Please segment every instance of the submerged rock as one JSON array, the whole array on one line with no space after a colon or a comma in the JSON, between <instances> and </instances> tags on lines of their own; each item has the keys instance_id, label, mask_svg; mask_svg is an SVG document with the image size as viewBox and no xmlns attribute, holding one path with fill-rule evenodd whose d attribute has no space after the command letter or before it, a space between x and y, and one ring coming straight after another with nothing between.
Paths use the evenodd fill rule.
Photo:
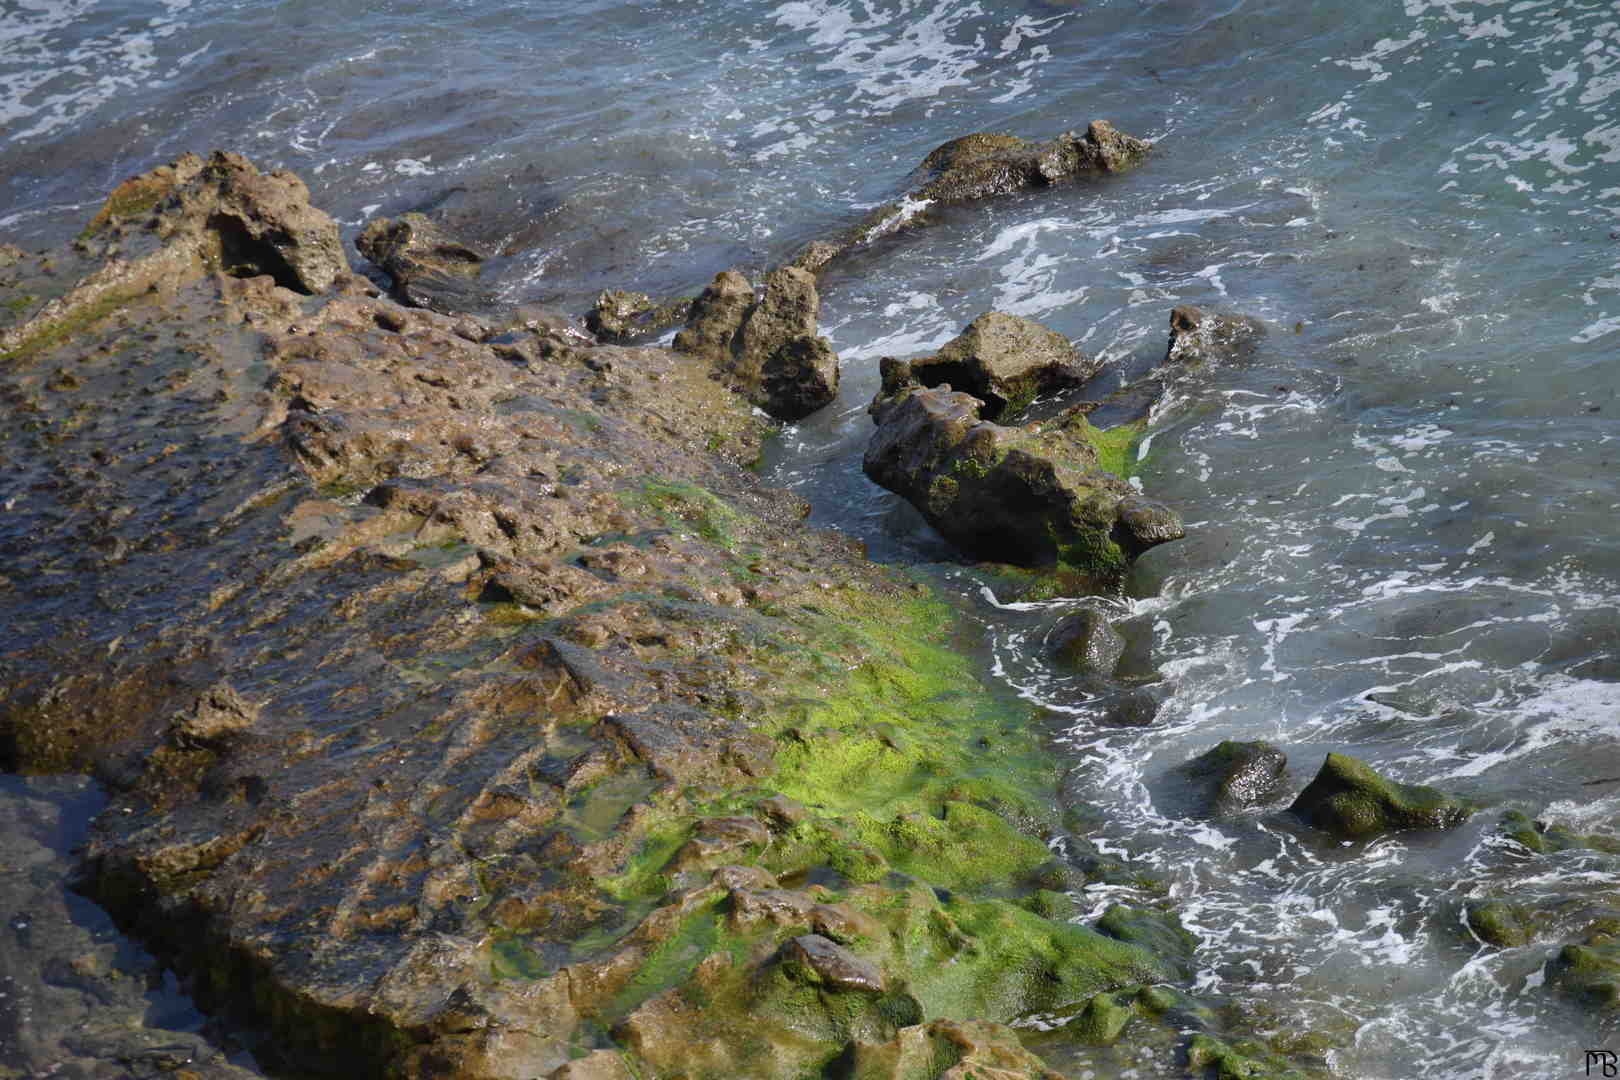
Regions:
<instances>
[{"instance_id":1,"label":"submerged rock","mask_svg":"<svg viewBox=\"0 0 1620 1080\"><path fill-rule=\"evenodd\" d=\"M1285 777L1287 758L1281 750L1265 741L1242 742L1225 740L1191 761L1177 767L1174 771L1195 789L1193 796L1199 813L1221 815L1240 812L1269 802L1280 794Z\"/></svg>"},{"instance_id":2,"label":"submerged rock","mask_svg":"<svg viewBox=\"0 0 1620 1080\"><path fill-rule=\"evenodd\" d=\"M1451 828L1464 822L1476 808L1466 800L1427 786L1406 784L1385 780L1362 761L1345 755L1330 753L1317 775L1288 809L1306 822L1345 840L1360 839L1395 830Z\"/></svg>"},{"instance_id":3,"label":"submerged rock","mask_svg":"<svg viewBox=\"0 0 1620 1080\"><path fill-rule=\"evenodd\" d=\"M721 272L691 307L686 327L675 336L675 350L708 358L729 386L770 415L783 421L796 422L835 399L839 380L838 361L826 338L816 334L820 300L811 274L789 266L773 272L766 280L764 296L756 303L748 280L734 271Z\"/></svg>"},{"instance_id":4,"label":"submerged rock","mask_svg":"<svg viewBox=\"0 0 1620 1080\"><path fill-rule=\"evenodd\" d=\"M869 212L858 224L834 237L815 241L798 252L789 264L815 273L846 252L891 234L926 223L929 207L956 204L1031 188L1046 187L1084 177L1123 172L1140 163L1151 149L1151 144L1118 131L1106 121L1092 121L1083 134L1068 132L1041 143L1010 135L975 133L950 141L930 152L917 171L915 185L904 195Z\"/></svg>"},{"instance_id":5,"label":"submerged rock","mask_svg":"<svg viewBox=\"0 0 1620 1080\"><path fill-rule=\"evenodd\" d=\"M1046 423L1015 429L980 420L981 402L968 394L940 389L912 389L886 410L863 459L863 469L874 482L907 498L940 533L974 558L1031 566L1064 565L1100 577L1118 576L1142 551L1185 534L1174 512L1137 494L1129 484L1100 467L1092 430L1082 413L1073 409Z\"/></svg>"},{"instance_id":6,"label":"submerged rock","mask_svg":"<svg viewBox=\"0 0 1620 1080\"><path fill-rule=\"evenodd\" d=\"M914 386L935 387L948 384L951 389L968 393L983 402L982 418L993 421L1013 417L1038 397L1081 386L1101 370L1102 360L1085 358L1065 337L1031 320L991 310L972 321L959 336L946 344L936 355L906 362L885 358L882 363L883 391L869 410L876 418L906 389Z\"/></svg>"},{"instance_id":7,"label":"submerged rock","mask_svg":"<svg viewBox=\"0 0 1620 1080\"><path fill-rule=\"evenodd\" d=\"M1170 316L1170 333L1165 363L1184 367L1237 360L1253 352L1259 339L1266 334L1265 324L1259 319L1247 315L1206 312L1198 307L1187 305L1173 309Z\"/></svg>"},{"instance_id":8,"label":"submerged rock","mask_svg":"<svg viewBox=\"0 0 1620 1080\"><path fill-rule=\"evenodd\" d=\"M477 283L485 259L482 254L446 233L442 227L423 214L411 212L394 219L380 218L369 221L356 240L357 250L392 279L392 295L401 303L446 314L487 312L495 302L492 294Z\"/></svg>"}]
</instances>

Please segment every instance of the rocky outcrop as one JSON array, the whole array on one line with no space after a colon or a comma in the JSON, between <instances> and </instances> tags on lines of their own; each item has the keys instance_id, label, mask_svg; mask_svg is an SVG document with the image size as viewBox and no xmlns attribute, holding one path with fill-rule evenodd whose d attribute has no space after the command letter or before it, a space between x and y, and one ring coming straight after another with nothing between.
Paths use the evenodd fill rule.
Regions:
<instances>
[{"instance_id":1,"label":"rocky outcrop","mask_svg":"<svg viewBox=\"0 0 1620 1080\"><path fill-rule=\"evenodd\" d=\"M936 148L921 162L908 193L869 212L859 223L836 236L812 242L794 256L790 264L816 273L850 250L928 222L928 209L1129 170L1139 164L1151 150L1151 144L1118 131L1105 120L1092 121L1082 135L1070 131L1042 143L1010 135L978 133L961 137Z\"/></svg>"},{"instance_id":2,"label":"rocky outcrop","mask_svg":"<svg viewBox=\"0 0 1620 1080\"><path fill-rule=\"evenodd\" d=\"M979 316L935 355L906 362L885 358L881 361L882 391L869 410L877 418L908 388L943 386L970 394L984 403L980 414L987 420L1012 419L1038 397L1080 387L1102 369L1101 359L1086 359L1066 338L1029 319L994 311Z\"/></svg>"},{"instance_id":3,"label":"rocky outcrop","mask_svg":"<svg viewBox=\"0 0 1620 1080\"><path fill-rule=\"evenodd\" d=\"M0 371L0 455L22 478L0 519L0 614L7 636L0 690L0 764L13 770L93 772L110 799L83 846L81 888L174 969L212 1015L259 1032L260 1060L281 1071L445 1078L818 1075L882 1047L963 1046L964 1058L1011 1069L1038 1069L992 1026L1124 986L1177 979L1180 956L1048 914L1053 886L1054 778L1035 767L985 771L984 760L1043 761L1030 711L979 684L971 660L951 651L952 609L924 585L864 562L854 541L806 526L802 501L762 487L749 470L769 427L687 355L587 343L536 317L514 327L402 305L349 272L309 295L318 265L299 246L219 223L218 186L252 177L227 158L212 172L168 169L129 187L154 203L110 210L76 252L12 256L0 310L48 304L84 282L145 280L138 304L111 292L10 339ZM790 274L754 332L805 326Z\"/></svg>"},{"instance_id":4,"label":"rocky outcrop","mask_svg":"<svg viewBox=\"0 0 1620 1080\"><path fill-rule=\"evenodd\" d=\"M692 305L686 327L675 336L674 349L709 359L725 383L776 419L794 422L830 403L836 397L839 375L837 359L825 337L816 335L819 299L811 274L791 267L777 270L767 278L763 297L756 304L751 284L737 272L722 272Z\"/></svg>"},{"instance_id":5,"label":"rocky outcrop","mask_svg":"<svg viewBox=\"0 0 1620 1080\"><path fill-rule=\"evenodd\" d=\"M1309 824L1342 839L1357 840L1396 830L1450 828L1464 822L1476 808L1466 800L1431 787L1385 780L1365 763L1342 754L1329 753L1317 775L1288 809Z\"/></svg>"},{"instance_id":6,"label":"rocky outcrop","mask_svg":"<svg viewBox=\"0 0 1620 1080\"><path fill-rule=\"evenodd\" d=\"M358 251L391 278L391 295L402 304L448 314L489 312L495 304L495 296L478 282L485 256L446 233L440 225L421 213L410 212L395 219L380 218L369 221L356 240Z\"/></svg>"},{"instance_id":7,"label":"rocky outcrop","mask_svg":"<svg viewBox=\"0 0 1620 1080\"><path fill-rule=\"evenodd\" d=\"M287 170L264 174L238 154L219 150L206 159L192 153L117 186L70 250L11 258L14 302L0 313L0 359L32 352L65 341L84 328L138 298L155 295L167 297L211 272L240 278L264 275L286 290L307 295L327 289L348 269L335 221L309 204L307 186Z\"/></svg>"},{"instance_id":8,"label":"rocky outcrop","mask_svg":"<svg viewBox=\"0 0 1620 1080\"><path fill-rule=\"evenodd\" d=\"M1281 750L1264 741L1244 742L1225 740L1208 751L1174 770L1178 777L1192 789L1190 793L1195 812L1201 816L1239 813L1274 800L1280 795L1286 774L1287 757Z\"/></svg>"},{"instance_id":9,"label":"rocky outcrop","mask_svg":"<svg viewBox=\"0 0 1620 1080\"><path fill-rule=\"evenodd\" d=\"M1031 566L1064 565L1101 578L1117 577L1141 552L1185 534L1178 516L1167 507L1142 497L1127 482L1101 468L1090 425L1079 409L1069 410L1050 421L1021 428L1003 427L980 419L981 402L966 393L934 389L913 389L888 406L862 461L867 477L910 501L939 532L973 558Z\"/></svg>"}]
</instances>

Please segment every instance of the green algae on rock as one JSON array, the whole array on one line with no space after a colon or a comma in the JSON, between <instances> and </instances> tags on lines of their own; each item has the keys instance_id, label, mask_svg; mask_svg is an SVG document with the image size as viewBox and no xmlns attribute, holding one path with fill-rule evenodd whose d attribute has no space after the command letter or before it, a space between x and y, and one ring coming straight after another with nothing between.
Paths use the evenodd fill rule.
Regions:
<instances>
[{"instance_id":1,"label":"green algae on rock","mask_svg":"<svg viewBox=\"0 0 1620 1080\"><path fill-rule=\"evenodd\" d=\"M1466 800L1431 787L1386 781L1365 763L1342 754L1329 753L1317 775L1288 809L1306 822L1345 840L1361 839L1390 831L1410 829L1443 829L1459 825L1473 813L1476 807Z\"/></svg>"}]
</instances>

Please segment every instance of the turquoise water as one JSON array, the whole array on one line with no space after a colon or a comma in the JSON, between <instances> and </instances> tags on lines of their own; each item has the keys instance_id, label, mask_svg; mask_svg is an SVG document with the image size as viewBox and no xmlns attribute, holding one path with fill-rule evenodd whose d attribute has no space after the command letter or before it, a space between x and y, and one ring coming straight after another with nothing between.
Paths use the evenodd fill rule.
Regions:
<instances>
[{"instance_id":1,"label":"turquoise water","mask_svg":"<svg viewBox=\"0 0 1620 1080\"><path fill-rule=\"evenodd\" d=\"M936 228L856 255L824 278L822 322L845 366L839 402L782 435L769 469L884 559L937 561L953 586L979 599L986 651L1001 678L1062 720L1069 793L1107 812L1092 841L1167 879L1201 939L1199 988L1265 1004L1274 1025L1348 1033L1333 1065L1346 1078L1569 1076L1616 1035L1539 985L1554 943L1488 950L1460 922L1467 898L1614 903L1620 863L1585 852L1532 860L1495 838L1495 808L1456 832L1335 851L1270 815L1212 824L1177 816L1167 770L1224 738L1269 739L1288 751L1296 790L1330 750L1356 754L1397 779L1434 784L1590 832L1620 831L1620 202L1620 10L1596 2L1023 2L924 0L662 3L354 3L260 2L32 0L0 10L0 232L27 246L70 238L111 183L186 150L226 146L299 172L352 235L369 216L429 206L499 254L491 269L506 295L582 311L600 287L690 293L723 268L761 269L895 193L930 148L975 129L1045 137L1100 117L1159 144L1148 165L1124 177L950 212ZM1255 314L1272 328L1255 357L1187 383L1160 410L1139 471L1146 489L1182 508L1191 535L1144 557L1123 596L1017 606L984 591L911 511L860 475L878 358L934 348L991 307L1040 319L1130 376L1162 355L1169 308L1183 302ZM1102 605L1150 643L1166 699L1153 728L1106 728L1096 691L1046 664L1041 641L1060 615L1084 604Z\"/></svg>"}]
</instances>

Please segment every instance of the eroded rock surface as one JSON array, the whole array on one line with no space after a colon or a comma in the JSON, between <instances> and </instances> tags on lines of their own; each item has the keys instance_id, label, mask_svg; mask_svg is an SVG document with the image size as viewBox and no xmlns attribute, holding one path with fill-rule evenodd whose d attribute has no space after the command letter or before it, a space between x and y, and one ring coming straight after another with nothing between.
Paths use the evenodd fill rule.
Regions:
<instances>
[{"instance_id":1,"label":"eroded rock surface","mask_svg":"<svg viewBox=\"0 0 1620 1080\"><path fill-rule=\"evenodd\" d=\"M948 387L967 393L983 402L982 417L994 421L1013 418L1037 397L1079 387L1102 370L1101 359L1084 357L1065 337L1029 319L994 311L979 316L935 355L907 361L882 360L883 391L869 410L877 417L910 386Z\"/></svg>"},{"instance_id":2,"label":"eroded rock surface","mask_svg":"<svg viewBox=\"0 0 1620 1080\"><path fill-rule=\"evenodd\" d=\"M733 271L722 272L691 306L686 327L674 337L675 350L706 358L729 386L770 415L789 422L799 420L834 400L840 378L837 359L825 337L816 334L820 301L812 274L789 266L775 271L767 278L763 297L755 303L753 289L745 277Z\"/></svg>"},{"instance_id":3,"label":"eroded rock surface","mask_svg":"<svg viewBox=\"0 0 1620 1080\"><path fill-rule=\"evenodd\" d=\"M486 256L447 233L442 226L421 213L411 212L394 219L380 218L369 221L356 240L358 251L392 279L391 293L400 303L446 314L488 312L495 304L494 296L478 282Z\"/></svg>"}]
</instances>

